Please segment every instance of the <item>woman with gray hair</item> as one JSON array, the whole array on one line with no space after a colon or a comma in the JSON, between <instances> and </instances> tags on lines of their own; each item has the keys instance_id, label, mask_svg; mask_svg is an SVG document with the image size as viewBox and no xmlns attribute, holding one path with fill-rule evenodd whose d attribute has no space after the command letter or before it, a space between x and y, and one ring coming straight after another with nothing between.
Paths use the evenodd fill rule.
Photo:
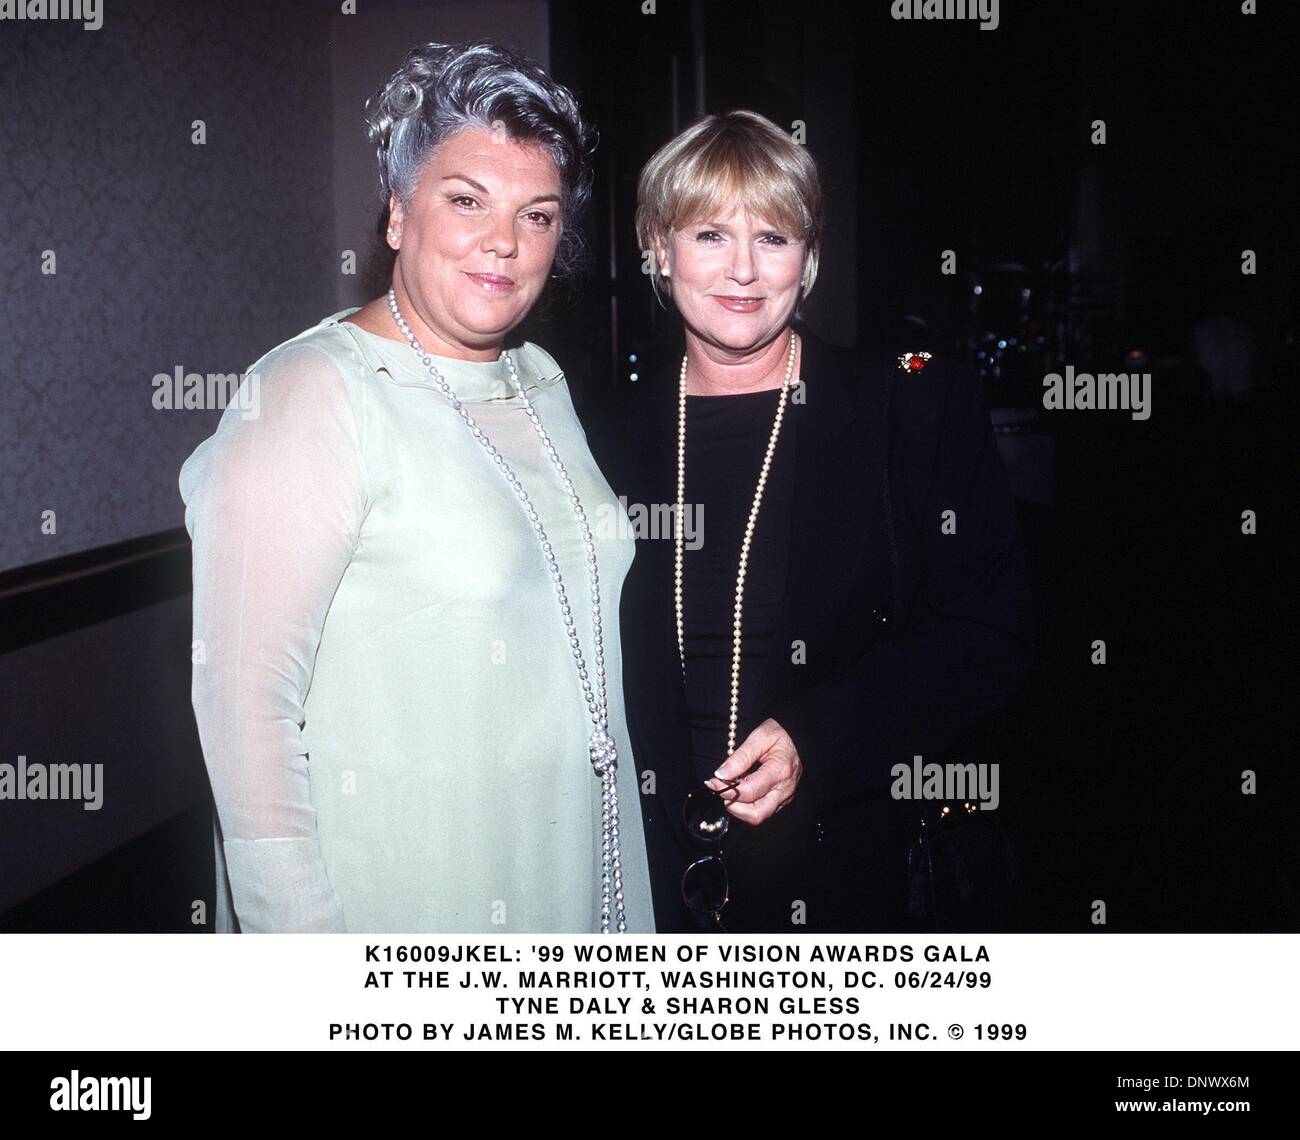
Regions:
<instances>
[{"instance_id":1,"label":"woman with gray hair","mask_svg":"<svg viewBox=\"0 0 1300 1140\"><path fill-rule=\"evenodd\" d=\"M570 264L578 239L576 219L589 193L589 134L571 94L523 56L493 44L417 46L367 107L396 259L388 295L333 315L270 351L248 369L260 413L244 419L232 401L215 432L188 457L179 478L194 555L193 702L217 810L219 886L224 871L242 931L640 932L654 929L637 786L624 723L617 613L633 546L626 527L592 530L593 512L621 509L590 454L559 365L534 343L505 347L553 272ZM231 926L218 889L218 928Z\"/></svg>"}]
</instances>

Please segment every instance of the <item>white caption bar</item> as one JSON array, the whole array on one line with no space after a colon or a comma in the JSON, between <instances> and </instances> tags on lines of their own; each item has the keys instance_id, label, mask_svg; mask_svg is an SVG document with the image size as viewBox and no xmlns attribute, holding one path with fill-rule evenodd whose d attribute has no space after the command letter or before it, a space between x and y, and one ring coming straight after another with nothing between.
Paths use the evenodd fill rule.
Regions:
<instances>
[{"instance_id":1,"label":"white caption bar","mask_svg":"<svg viewBox=\"0 0 1300 1140\"><path fill-rule=\"evenodd\" d=\"M602 1048L1020 1049L1263 1050L1293 1048L1298 935L1115 935L1056 935L785 937L366 936L0 935L0 1050Z\"/></svg>"}]
</instances>

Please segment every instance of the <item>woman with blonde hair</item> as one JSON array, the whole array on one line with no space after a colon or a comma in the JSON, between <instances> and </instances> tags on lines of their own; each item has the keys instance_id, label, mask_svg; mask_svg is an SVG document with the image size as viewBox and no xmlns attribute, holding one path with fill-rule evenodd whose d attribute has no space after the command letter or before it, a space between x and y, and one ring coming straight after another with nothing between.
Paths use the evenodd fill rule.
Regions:
<instances>
[{"instance_id":1,"label":"woman with blonde hair","mask_svg":"<svg viewBox=\"0 0 1300 1140\"><path fill-rule=\"evenodd\" d=\"M903 906L905 846L890 788L893 764L946 751L1014 692L1032 658L1029 596L1021 537L974 371L941 360L918 344L884 352L841 351L818 340L798 321L799 306L813 288L824 243L822 193L814 159L773 123L750 111L704 117L658 150L641 171L636 222L641 248L651 253L653 287L681 317L682 343L635 385L605 470L630 502L675 504L673 538L641 540L622 605L629 728L638 763L657 788L644 807L660 928L705 926L733 931L876 930L896 928ZM682 537L688 512L704 524L689 548Z\"/></svg>"}]
</instances>

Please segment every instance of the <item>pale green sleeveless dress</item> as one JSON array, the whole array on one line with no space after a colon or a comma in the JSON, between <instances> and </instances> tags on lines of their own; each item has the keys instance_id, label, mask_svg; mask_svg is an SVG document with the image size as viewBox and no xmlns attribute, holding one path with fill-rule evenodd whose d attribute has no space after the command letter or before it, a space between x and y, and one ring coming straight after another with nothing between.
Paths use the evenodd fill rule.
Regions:
<instances>
[{"instance_id":1,"label":"pale green sleeveless dress","mask_svg":"<svg viewBox=\"0 0 1300 1140\"><path fill-rule=\"evenodd\" d=\"M519 499L407 345L341 322L348 308L257 360L212 435L187 458L179 477L194 554L193 704L218 814L218 929L231 929L230 904L244 931L477 932L590 932L600 929L601 788L586 755L592 727L546 563ZM654 930L637 780L624 717L618 616L621 587L635 548L626 516L591 456L561 371L549 354L529 342L512 352L520 376L578 491L593 529L599 565L610 727L618 747L623 889L629 931ZM440 371L524 484L554 547L593 675L590 591L578 521L501 362L479 363L438 357Z\"/></svg>"}]
</instances>

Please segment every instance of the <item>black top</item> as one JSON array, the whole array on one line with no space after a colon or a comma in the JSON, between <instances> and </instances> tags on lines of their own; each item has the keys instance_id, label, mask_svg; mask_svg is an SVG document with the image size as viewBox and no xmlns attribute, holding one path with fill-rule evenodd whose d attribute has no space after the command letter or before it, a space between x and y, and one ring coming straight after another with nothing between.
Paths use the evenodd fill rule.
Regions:
<instances>
[{"instance_id":1,"label":"black top","mask_svg":"<svg viewBox=\"0 0 1300 1140\"><path fill-rule=\"evenodd\" d=\"M804 766L797 794L785 809L760 825L728 831L726 859L733 892L723 920L735 932L860 932L896 930L911 889L905 840L916 831L918 804L892 797L892 767L917 755L941 763L968 758L972 731L1016 691L1032 661L1034 632L1024 553L1012 501L975 369L935 356L918 375L900 371L897 354L918 344L849 353L806 335L799 369L805 401L790 405L778 447L791 461L783 591L768 582L775 496L760 512L747 593L745 632L768 628L767 662L761 671L743 666L740 691L754 719L772 718L787 731ZM659 930L695 930L681 903L681 873L702 852L681 827L682 802L695 781L693 716L681 674L673 617L673 542L641 537L621 598L622 659L629 740L643 789L641 804ZM614 490L636 504L675 502L678 344L659 369L650 370L608 410L604 428L586 415L589 441ZM751 457L734 465L738 503L706 503L704 551L751 502L762 453L762 429L755 429ZM689 424L686 498L718 497L719 463L697 448L708 430L695 412ZM733 590L742 521L731 538L719 537L726 575L714 590ZM686 583L688 614L707 588L707 554ZM775 395L754 394L754 419L770 427ZM774 634L761 611L763 597L781 597ZM740 423L740 396L721 397L730 423ZM961 525L951 534L939 525L943 510L956 510ZM716 683L716 717L727 715L724 685ZM889 526L882 479L888 467L892 522ZM727 622L731 600L712 608L715 621Z\"/></svg>"},{"instance_id":2,"label":"black top","mask_svg":"<svg viewBox=\"0 0 1300 1140\"><path fill-rule=\"evenodd\" d=\"M735 589L742 541L779 401L779 388L747 394L687 396L686 525L695 529L685 534L683 558L683 621L686 662L686 692L695 769L700 780L708 779L725 759L729 713ZM757 686L775 634L785 585L792 495L791 408L788 403L750 547L744 590L739 715L736 742L739 746L752 728Z\"/></svg>"}]
</instances>

